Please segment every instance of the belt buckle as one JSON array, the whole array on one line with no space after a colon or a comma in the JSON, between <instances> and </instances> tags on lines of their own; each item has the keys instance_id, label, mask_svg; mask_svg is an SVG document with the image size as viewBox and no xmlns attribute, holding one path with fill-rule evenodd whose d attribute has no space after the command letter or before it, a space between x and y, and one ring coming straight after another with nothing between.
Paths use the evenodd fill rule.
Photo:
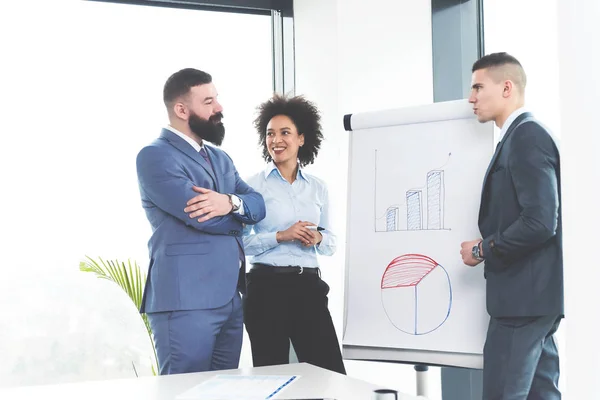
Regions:
<instances>
[{"instance_id":1,"label":"belt buckle","mask_svg":"<svg viewBox=\"0 0 600 400\"><path fill-rule=\"evenodd\" d=\"M300 268L300 270L298 274L300 275L303 274L303 267L302 266L298 267Z\"/></svg>"}]
</instances>

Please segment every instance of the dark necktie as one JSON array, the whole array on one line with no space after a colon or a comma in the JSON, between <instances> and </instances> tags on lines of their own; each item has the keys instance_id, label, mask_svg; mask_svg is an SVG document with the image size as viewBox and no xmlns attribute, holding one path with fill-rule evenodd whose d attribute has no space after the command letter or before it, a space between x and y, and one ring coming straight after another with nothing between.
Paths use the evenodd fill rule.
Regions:
<instances>
[{"instance_id":1,"label":"dark necktie","mask_svg":"<svg viewBox=\"0 0 600 400\"><path fill-rule=\"evenodd\" d=\"M209 157L204 146L202 146L199 152L200 154L210 166L213 173L214 175L215 173L215 172Z\"/></svg>"}]
</instances>

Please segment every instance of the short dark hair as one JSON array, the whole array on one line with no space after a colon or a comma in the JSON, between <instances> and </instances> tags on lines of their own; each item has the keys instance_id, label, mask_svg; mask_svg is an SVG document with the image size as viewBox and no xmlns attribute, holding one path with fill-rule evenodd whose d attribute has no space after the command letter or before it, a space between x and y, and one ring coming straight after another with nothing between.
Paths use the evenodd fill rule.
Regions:
<instances>
[{"instance_id":1,"label":"short dark hair","mask_svg":"<svg viewBox=\"0 0 600 400\"><path fill-rule=\"evenodd\" d=\"M472 68L472 72L484 69L494 69L509 66L514 66L512 73L508 73L511 79L515 80L515 83L519 85L524 89L526 85L526 74L520 62L513 56L505 52L499 52L486 55L482 57L473 64Z\"/></svg>"},{"instance_id":2,"label":"short dark hair","mask_svg":"<svg viewBox=\"0 0 600 400\"><path fill-rule=\"evenodd\" d=\"M299 149L298 154L299 163L303 167L314 162L320 148L323 137L320 120L321 116L315 104L307 100L302 96L288 97L276 94L272 98L258 106L258 115L254 122L254 125L259 135L259 144L263 149L263 158L268 162L272 160L267 147L266 140L267 126L272 118L279 115L284 115L291 119L297 129L298 133L304 135L304 145Z\"/></svg>"},{"instance_id":3,"label":"short dark hair","mask_svg":"<svg viewBox=\"0 0 600 400\"><path fill-rule=\"evenodd\" d=\"M192 68L186 68L172 74L167 80L164 86L163 93L163 100L168 109L169 109L174 101L180 97L187 95L192 87L201 85L211 83L212 79L211 75L203 71Z\"/></svg>"}]
</instances>

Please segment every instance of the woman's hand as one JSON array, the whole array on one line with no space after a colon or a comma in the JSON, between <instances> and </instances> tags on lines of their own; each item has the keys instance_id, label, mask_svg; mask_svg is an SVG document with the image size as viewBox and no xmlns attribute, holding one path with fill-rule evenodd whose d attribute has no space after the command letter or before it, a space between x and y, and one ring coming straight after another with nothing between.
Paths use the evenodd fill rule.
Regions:
<instances>
[{"instance_id":1,"label":"woman's hand","mask_svg":"<svg viewBox=\"0 0 600 400\"><path fill-rule=\"evenodd\" d=\"M305 247L310 247L318 245L322 240L323 238L321 233L315 230L310 230L312 237L313 235L311 242L307 244L304 244Z\"/></svg>"},{"instance_id":2,"label":"woman's hand","mask_svg":"<svg viewBox=\"0 0 600 400\"><path fill-rule=\"evenodd\" d=\"M316 225L310 222L309 222L299 221L284 231L278 231L276 234L276 239L278 243L284 242L288 242L297 240L303 245L309 247L314 245L319 242L321 234L318 232L309 230L307 227L310 226Z\"/></svg>"}]
</instances>

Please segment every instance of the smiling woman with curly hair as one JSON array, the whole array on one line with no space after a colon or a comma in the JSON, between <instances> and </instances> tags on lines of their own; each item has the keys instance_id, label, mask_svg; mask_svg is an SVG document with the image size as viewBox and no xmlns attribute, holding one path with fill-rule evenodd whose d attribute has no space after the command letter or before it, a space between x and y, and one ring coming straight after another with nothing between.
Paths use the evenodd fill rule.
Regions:
<instances>
[{"instance_id":1,"label":"smiling woman with curly hair","mask_svg":"<svg viewBox=\"0 0 600 400\"><path fill-rule=\"evenodd\" d=\"M297 133L303 136L304 140L303 144L298 150L297 156L300 166L303 167L313 163L318 153L323 137L321 130L320 117L319 111L314 104L306 100L302 96L298 96L288 99L282 96L276 95L270 100L258 106L259 114L254 123L254 125L259 135L259 144L263 150L263 158L268 162L273 160L266 142L268 135L267 128L272 119L277 116L286 116L295 126Z\"/></svg>"},{"instance_id":2,"label":"smiling woman with curly hair","mask_svg":"<svg viewBox=\"0 0 600 400\"><path fill-rule=\"evenodd\" d=\"M244 233L244 247L252 265L247 275L247 292L244 302L244 319L251 343L254 367L289 363L289 344L291 340L299 360L337 372L346 374L337 337L327 305L328 285L321 279L317 254L328 256L336 251L336 238L331 227L328 190L323 181L303 171L303 167L314 162L323 139L319 111L313 103L300 96L290 98L276 95L258 107L258 115L254 123L267 165L266 169L246 181L263 196L266 206L266 217L259 224L246 226Z\"/></svg>"}]
</instances>

